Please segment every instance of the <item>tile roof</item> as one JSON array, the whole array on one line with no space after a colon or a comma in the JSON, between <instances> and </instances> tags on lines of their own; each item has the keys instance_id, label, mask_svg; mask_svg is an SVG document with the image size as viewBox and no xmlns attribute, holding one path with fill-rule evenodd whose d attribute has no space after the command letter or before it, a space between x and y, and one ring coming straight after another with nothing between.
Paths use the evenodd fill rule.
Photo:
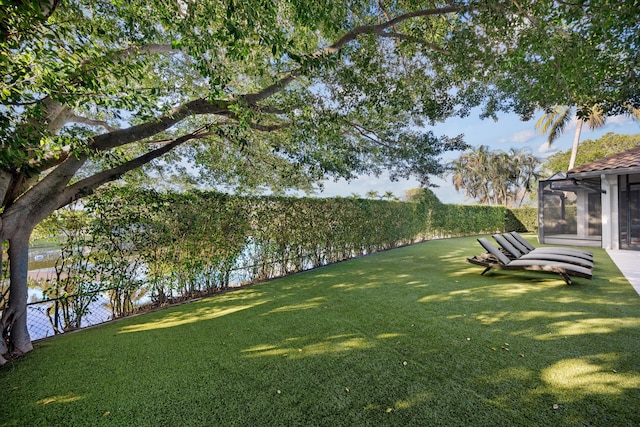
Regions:
<instances>
[{"instance_id":1,"label":"tile roof","mask_svg":"<svg viewBox=\"0 0 640 427\"><path fill-rule=\"evenodd\" d=\"M609 156L605 158L575 167L567 172L572 174L586 172L604 171L608 170L640 167L640 146L636 147L614 155Z\"/></svg>"}]
</instances>

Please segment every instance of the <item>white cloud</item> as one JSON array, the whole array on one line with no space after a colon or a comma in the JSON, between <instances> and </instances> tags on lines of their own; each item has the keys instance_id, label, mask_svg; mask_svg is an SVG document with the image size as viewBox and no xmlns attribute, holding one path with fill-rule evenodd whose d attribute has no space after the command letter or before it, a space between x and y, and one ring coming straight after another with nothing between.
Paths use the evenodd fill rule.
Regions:
<instances>
[{"instance_id":1,"label":"white cloud","mask_svg":"<svg viewBox=\"0 0 640 427\"><path fill-rule=\"evenodd\" d=\"M502 143L524 143L528 142L532 140L537 136L535 131L530 129L526 129L515 133L506 138L500 139L499 142Z\"/></svg>"},{"instance_id":2,"label":"white cloud","mask_svg":"<svg viewBox=\"0 0 640 427\"><path fill-rule=\"evenodd\" d=\"M554 145L549 146L549 144L545 141L544 143L539 146L538 153L540 153L545 158L559 151L558 147Z\"/></svg>"},{"instance_id":3,"label":"white cloud","mask_svg":"<svg viewBox=\"0 0 640 427\"><path fill-rule=\"evenodd\" d=\"M607 122L605 123L617 126L622 126L630 123L633 122L633 118L629 116L625 115L619 115L615 116L612 116L607 118Z\"/></svg>"}]
</instances>

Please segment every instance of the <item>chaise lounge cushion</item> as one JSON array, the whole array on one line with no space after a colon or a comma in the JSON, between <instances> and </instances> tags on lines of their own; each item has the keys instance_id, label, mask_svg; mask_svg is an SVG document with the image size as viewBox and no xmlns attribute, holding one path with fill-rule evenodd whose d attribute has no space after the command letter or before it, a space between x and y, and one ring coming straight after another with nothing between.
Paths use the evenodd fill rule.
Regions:
<instances>
[{"instance_id":1,"label":"chaise lounge cushion","mask_svg":"<svg viewBox=\"0 0 640 427\"><path fill-rule=\"evenodd\" d=\"M519 270L534 271L552 273L560 275L567 284L571 284L571 276L580 277L589 279L593 278L591 269L572 264L557 261L533 259L531 260L511 260L496 247L485 238L477 238L478 242L487 250L487 254L466 259L468 262L485 267L485 269L481 274L483 275L491 269Z\"/></svg>"}]
</instances>

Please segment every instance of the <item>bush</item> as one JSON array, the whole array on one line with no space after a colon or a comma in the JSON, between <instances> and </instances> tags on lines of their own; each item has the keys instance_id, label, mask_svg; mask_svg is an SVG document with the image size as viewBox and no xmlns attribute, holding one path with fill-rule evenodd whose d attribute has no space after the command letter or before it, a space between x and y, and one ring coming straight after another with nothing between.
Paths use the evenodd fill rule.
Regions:
<instances>
[{"instance_id":1,"label":"bush","mask_svg":"<svg viewBox=\"0 0 640 427\"><path fill-rule=\"evenodd\" d=\"M533 231L537 229L537 210L533 208L507 209L501 206L442 204L430 190L407 202L346 198L329 199L274 197L240 197L212 192L164 193L148 190L109 188L87 199L83 207L82 246L92 272L92 289L110 290L112 317L124 316L134 310L132 297L147 293L155 304L214 292L221 289L267 279L427 239L512 231ZM69 270L65 276L73 276L77 272Z\"/></svg>"},{"instance_id":2,"label":"bush","mask_svg":"<svg viewBox=\"0 0 640 427\"><path fill-rule=\"evenodd\" d=\"M537 233L538 229L538 211L537 207L524 207L518 208L507 209L505 213L505 226L504 224L505 231L532 232Z\"/></svg>"}]
</instances>

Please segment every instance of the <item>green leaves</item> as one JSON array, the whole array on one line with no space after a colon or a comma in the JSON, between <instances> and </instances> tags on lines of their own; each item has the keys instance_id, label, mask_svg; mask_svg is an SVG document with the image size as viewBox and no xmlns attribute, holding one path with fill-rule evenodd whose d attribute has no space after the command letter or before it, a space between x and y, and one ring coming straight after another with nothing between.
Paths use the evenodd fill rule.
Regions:
<instances>
[{"instance_id":1,"label":"green leaves","mask_svg":"<svg viewBox=\"0 0 640 427\"><path fill-rule=\"evenodd\" d=\"M52 165L40 161L58 154L56 143L40 144L61 137L76 153L88 147L95 136L109 133L121 151L93 157L99 159L127 158L203 128L208 134L177 153L200 165L208 183L245 191L258 191L266 186L278 192L290 188L312 189L313 184L327 177L350 177L389 170L393 178L416 176L427 186L430 176L442 174L441 153L464 148L462 137L432 135L427 126L455 115L465 116L473 106L483 105L486 118L506 109L528 117L539 107L559 104L594 105L587 100L598 100L607 114L638 98L637 14L633 6L602 1L596 5L556 4L552 1L478 2L461 7L432 5L413 1L387 4L359 0L344 2L238 0L183 2L135 2L72 0L50 12L39 2L23 2L8 8L2 18L4 38L0 38L0 64L8 76L0 82L3 148L2 167L8 171L27 170L36 175ZM157 129L151 138L134 125ZM181 106L198 104L188 111ZM178 154L168 160L179 163Z\"/></svg>"},{"instance_id":2,"label":"green leaves","mask_svg":"<svg viewBox=\"0 0 640 427\"><path fill-rule=\"evenodd\" d=\"M429 236L477 234L501 229L505 215L504 208L439 204L427 199L411 202L353 199L307 199L279 197L240 197L211 192L161 193L151 190L110 187L84 201L82 210L66 209L58 211L40 226L43 235L65 235L65 258L60 265L60 270L73 278L59 282L51 291L72 294L85 285L80 279L92 277L94 288L113 288L131 292L145 290L153 293L155 298L171 295L184 295L194 292L213 292L216 288L229 286L231 277L246 277L246 281L260 280L398 246ZM130 301L119 300L123 311Z\"/></svg>"},{"instance_id":3,"label":"green leaves","mask_svg":"<svg viewBox=\"0 0 640 427\"><path fill-rule=\"evenodd\" d=\"M537 170L540 163L538 159L526 150L518 150L512 149L507 153L499 150L491 151L485 146L481 146L464 153L456 160L449 165L452 181L457 191L463 190L467 198L474 199L483 204L501 205L511 207L520 206L537 180L540 176Z\"/></svg>"},{"instance_id":4,"label":"green leaves","mask_svg":"<svg viewBox=\"0 0 640 427\"><path fill-rule=\"evenodd\" d=\"M577 166L615 154L640 145L640 136L636 135L618 135L610 132L595 140L588 140L582 141L576 159L575 166ZM546 175L549 176L558 171L566 170L571 154L571 150L556 153L550 156L543 165Z\"/></svg>"},{"instance_id":5,"label":"green leaves","mask_svg":"<svg viewBox=\"0 0 640 427\"><path fill-rule=\"evenodd\" d=\"M429 175L442 172L439 154L464 146L461 138L437 138L424 127L483 104L485 118L507 109L529 118L536 107L602 104L605 115L639 103L637 4L604 0L586 5L549 1L473 2L460 6L415 2L283 0L115 1L67 0L54 10L44 1L4 2L0 14L0 68L6 72L0 83L0 160L2 217L31 227L53 209L89 193L102 184L173 149L163 160L182 172L185 159L201 163L207 182L240 191L307 189L325 177L347 177L389 169L394 177L416 175L427 185ZM2 240L15 233L15 225L0 228ZM89 171L93 176L74 188L78 176ZM116 169L111 168L135 157L138 161ZM28 188L37 182L38 174L43 174L35 192Z\"/></svg>"}]
</instances>

